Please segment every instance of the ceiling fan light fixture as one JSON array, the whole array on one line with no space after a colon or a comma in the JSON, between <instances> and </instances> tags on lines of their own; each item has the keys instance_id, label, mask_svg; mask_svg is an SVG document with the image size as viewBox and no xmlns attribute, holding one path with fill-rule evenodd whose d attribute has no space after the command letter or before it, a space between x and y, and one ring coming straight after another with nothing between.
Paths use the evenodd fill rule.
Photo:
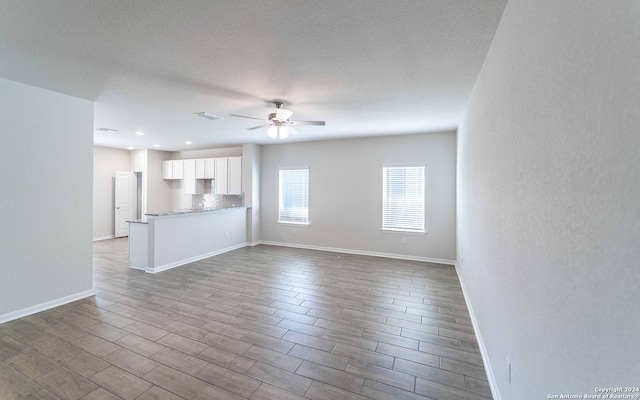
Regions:
<instances>
[{"instance_id":1,"label":"ceiling fan light fixture","mask_svg":"<svg viewBox=\"0 0 640 400\"><path fill-rule=\"evenodd\" d=\"M278 135L278 127L274 125L267 130L267 132L268 136L273 139L275 139Z\"/></svg>"},{"instance_id":2,"label":"ceiling fan light fixture","mask_svg":"<svg viewBox=\"0 0 640 400\"><path fill-rule=\"evenodd\" d=\"M247 128L249 130L254 130L268 126L267 133L271 139L281 138L279 139L287 139L290 134L289 125L295 134L297 132L293 126L298 125L316 125L325 126L325 121L304 121L288 120L294 112L282 108L283 104L281 101L274 101L276 108L276 112L269 113L266 120L259 118L248 116L235 114L231 114L231 116L250 119L261 120L265 122L261 125Z\"/></svg>"},{"instance_id":3,"label":"ceiling fan light fixture","mask_svg":"<svg viewBox=\"0 0 640 400\"><path fill-rule=\"evenodd\" d=\"M283 126L278 128L280 138L283 139L287 139L289 136L289 131L287 127Z\"/></svg>"},{"instance_id":4,"label":"ceiling fan light fixture","mask_svg":"<svg viewBox=\"0 0 640 400\"><path fill-rule=\"evenodd\" d=\"M281 121L285 121L289 119L293 113L292 111L279 108L275 114L276 114L275 118Z\"/></svg>"}]
</instances>

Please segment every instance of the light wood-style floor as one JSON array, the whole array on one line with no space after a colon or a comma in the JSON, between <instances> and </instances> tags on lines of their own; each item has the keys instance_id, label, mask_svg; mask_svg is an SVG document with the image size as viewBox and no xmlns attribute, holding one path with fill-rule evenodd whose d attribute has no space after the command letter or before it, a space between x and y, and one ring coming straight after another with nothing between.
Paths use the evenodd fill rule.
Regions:
<instances>
[{"instance_id":1,"label":"light wood-style floor","mask_svg":"<svg viewBox=\"0 0 640 400\"><path fill-rule=\"evenodd\" d=\"M128 269L126 238L94 243L94 276L96 296L0 325L0 399L12 399L265 399L490 399L486 374L456 274L452 266L268 246L241 249L155 275Z\"/></svg>"}]
</instances>

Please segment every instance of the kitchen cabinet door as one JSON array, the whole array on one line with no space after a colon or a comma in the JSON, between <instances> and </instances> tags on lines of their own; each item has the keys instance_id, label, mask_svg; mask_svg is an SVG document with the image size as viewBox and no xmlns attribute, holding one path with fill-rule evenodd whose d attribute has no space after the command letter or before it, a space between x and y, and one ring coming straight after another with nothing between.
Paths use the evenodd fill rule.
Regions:
<instances>
[{"instance_id":1,"label":"kitchen cabinet door","mask_svg":"<svg viewBox=\"0 0 640 400\"><path fill-rule=\"evenodd\" d=\"M204 174L204 179L215 179L215 158L209 158L204 160L205 171Z\"/></svg>"},{"instance_id":2,"label":"kitchen cabinet door","mask_svg":"<svg viewBox=\"0 0 640 400\"><path fill-rule=\"evenodd\" d=\"M173 174L172 179L183 179L184 177L184 167L183 160L172 160L173 168Z\"/></svg>"},{"instance_id":3,"label":"kitchen cabinet door","mask_svg":"<svg viewBox=\"0 0 640 400\"><path fill-rule=\"evenodd\" d=\"M184 160L184 176L182 184L183 192L186 194L204 194L204 181L196 179L197 168L195 159L190 160Z\"/></svg>"},{"instance_id":4,"label":"kitchen cabinet door","mask_svg":"<svg viewBox=\"0 0 640 400\"><path fill-rule=\"evenodd\" d=\"M165 179L173 179L173 163L171 160L167 160L162 162L162 178Z\"/></svg>"},{"instance_id":5,"label":"kitchen cabinet door","mask_svg":"<svg viewBox=\"0 0 640 400\"><path fill-rule=\"evenodd\" d=\"M184 175L184 160L167 160L162 162L162 179L183 179Z\"/></svg>"},{"instance_id":6,"label":"kitchen cabinet door","mask_svg":"<svg viewBox=\"0 0 640 400\"><path fill-rule=\"evenodd\" d=\"M228 158L215 158L215 194L228 194Z\"/></svg>"},{"instance_id":7,"label":"kitchen cabinet door","mask_svg":"<svg viewBox=\"0 0 640 400\"><path fill-rule=\"evenodd\" d=\"M183 192L189 194L196 194L195 186L196 188L196 166L195 160L184 160L183 164L184 168L184 175L182 184Z\"/></svg>"},{"instance_id":8,"label":"kitchen cabinet door","mask_svg":"<svg viewBox=\"0 0 640 400\"><path fill-rule=\"evenodd\" d=\"M206 164L205 166L206 160L204 159L197 159L195 160L196 164L196 179L204 179L207 177L205 176L206 170Z\"/></svg>"},{"instance_id":9,"label":"kitchen cabinet door","mask_svg":"<svg viewBox=\"0 0 640 400\"><path fill-rule=\"evenodd\" d=\"M242 157L228 157L228 194L238 195L242 194Z\"/></svg>"}]
</instances>

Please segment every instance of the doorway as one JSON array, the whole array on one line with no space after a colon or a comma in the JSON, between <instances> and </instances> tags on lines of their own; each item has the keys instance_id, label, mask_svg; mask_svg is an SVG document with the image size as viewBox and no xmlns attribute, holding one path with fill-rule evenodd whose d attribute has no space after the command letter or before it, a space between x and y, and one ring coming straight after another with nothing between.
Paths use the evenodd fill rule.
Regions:
<instances>
[{"instance_id":1,"label":"doorway","mask_svg":"<svg viewBox=\"0 0 640 400\"><path fill-rule=\"evenodd\" d=\"M133 171L135 185L136 203L136 208L135 219L142 219L143 209L142 204L143 200L142 187L142 171Z\"/></svg>"},{"instance_id":2,"label":"doorway","mask_svg":"<svg viewBox=\"0 0 640 400\"><path fill-rule=\"evenodd\" d=\"M137 185L134 172L128 171L116 171L115 176L114 211L114 234L115 238L129 236L129 225L128 221L136 218L138 213L137 189Z\"/></svg>"}]
</instances>

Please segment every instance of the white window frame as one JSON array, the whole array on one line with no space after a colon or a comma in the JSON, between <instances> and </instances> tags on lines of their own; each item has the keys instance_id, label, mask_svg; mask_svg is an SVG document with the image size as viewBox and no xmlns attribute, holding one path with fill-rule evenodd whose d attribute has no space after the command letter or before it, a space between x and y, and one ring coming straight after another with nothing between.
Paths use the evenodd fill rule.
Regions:
<instances>
[{"instance_id":1,"label":"white window frame","mask_svg":"<svg viewBox=\"0 0 640 400\"><path fill-rule=\"evenodd\" d=\"M394 232L401 233L426 234L426 190L425 186L426 176L426 169L425 164L384 164L382 170L383 181L382 184L382 213L381 230L384 232ZM395 168L422 168L422 178L420 183L421 189L419 197L421 201L419 212L423 215L416 221L421 223L420 226L391 226L387 221L391 218L385 218L389 212L387 187L388 169L392 169Z\"/></svg>"},{"instance_id":2,"label":"white window frame","mask_svg":"<svg viewBox=\"0 0 640 400\"><path fill-rule=\"evenodd\" d=\"M310 188L309 175L309 167L290 167L286 168L279 168L278 181L279 194L278 213L278 223L281 224L303 226L307 226L310 224L309 213ZM305 169L307 172L307 182L306 205L306 220L302 221L298 221L294 220L286 219L286 214L282 212L285 210L283 203L283 173L286 171L300 171Z\"/></svg>"}]
</instances>

